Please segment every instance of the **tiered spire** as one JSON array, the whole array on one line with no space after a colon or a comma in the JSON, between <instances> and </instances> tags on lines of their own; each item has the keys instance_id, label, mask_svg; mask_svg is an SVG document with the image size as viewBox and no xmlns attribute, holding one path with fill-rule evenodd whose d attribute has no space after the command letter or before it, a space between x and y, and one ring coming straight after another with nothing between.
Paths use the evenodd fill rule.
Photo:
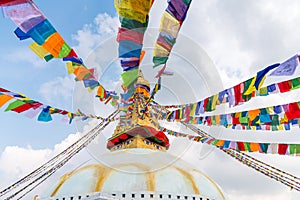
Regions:
<instances>
[{"instance_id":1,"label":"tiered spire","mask_svg":"<svg viewBox=\"0 0 300 200\"><path fill-rule=\"evenodd\" d=\"M144 77L141 71L139 71L139 75L135 84L135 90L134 94L132 98L133 103L125 112L127 113L121 117L119 123L116 128L111 138L108 139L107 148L112 151L121 149L132 148L145 148L157 150L165 151L169 148L169 143L168 139L163 132L159 130L159 124L156 116L154 112L151 108L148 103L150 99L150 83Z\"/></svg>"}]
</instances>

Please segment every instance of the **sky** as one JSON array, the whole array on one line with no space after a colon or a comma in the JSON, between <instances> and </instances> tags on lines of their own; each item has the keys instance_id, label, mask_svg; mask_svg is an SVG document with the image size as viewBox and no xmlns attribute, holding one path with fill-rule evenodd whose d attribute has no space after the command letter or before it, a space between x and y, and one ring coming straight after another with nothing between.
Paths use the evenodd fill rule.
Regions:
<instances>
[{"instance_id":1,"label":"sky","mask_svg":"<svg viewBox=\"0 0 300 200\"><path fill-rule=\"evenodd\" d=\"M193 101L200 99L220 90L230 87L251 77L258 71L271 64L278 62L282 62L298 53L300 41L300 28L296 25L300 20L300 14L297 9L300 5L299 0L291 0L287 2L282 0L246 0L242 1L234 0L205 0L192 2L191 7L174 50L174 54L170 60L169 67L175 71L174 79L168 78L163 82L164 88L158 96L162 103L173 103L171 98L166 98L170 95L179 101ZM53 60L47 63L39 59L27 48L31 41L18 41L13 32L16 27L10 19L0 18L0 55L1 59L0 87L16 92L21 92L31 98L58 108L73 110L80 108L87 112L92 112L105 115L110 109L104 108L91 97L83 98L81 94L80 86L74 82L74 78L67 74L64 63L58 60ZM114 63L109 63L110 59L115 59L114 54L109 50L115 45L114 36L117 30L118 20L113 5L113 1L98 1L94 0L84 1L75 0L71 1L59 1L55 0L48 2L37 0L35 2L56 29L81 57L93 66L97 67L104 85L112 88L117 87L119 78L116 74L120 71ZM82 134L82 126L90 127L94 122L89 124L75 123L70 125L63 122L59 116L49 123L38 122L23 115L10 112L4 112L5 106L0 109L1 140L0 145L0 188L3 188L22 177L72 143ZM219 184L230 199L299 199L300 195L286 187L233 160L228 156L216 151L204 156L209 151L206 147L202 151L198 144L183 143L190 145L181 157L194 164L210 176ZM228 138L268 142L279 141L299 143L300 139L296 131L292 132L269 133L265 132L243 133L236 131L230 131L220 128L207 130L212 134ZM297 168L300 163L300 158L270 155L250 154L299 177ZM291 102L299 100L300 96L296 91L289 95L263 98L258 98L251 103L233 109L248 109L255 106L272 105ZM166 1L156 1L150 14L150 26L149 33L157 34L157 29L160 17L166 5ZM197 62L204 62L208 66L204 69L197 67ZM148 67L146 78L155 73ZM94 52L99 53L100 60L95 60L93 56ZM109 136L114 127L110 127L104 135ZM151 57L151 49L145 55ZM145 46L150 48L150 42L146 42ZM90 155L83 151L82 157ZM149 34L149 40L156 38ZM194 52L199 52L199 57L195 56ZM180 58L186 61L176 62ZM178 145L177 141L173 142L174 146ZM193 66L184 68L181 66ZM299 69L295 75L299 75ZM197 77L193 71L198 73ZM221 108L228 111L226 107ZM53 179L60 177L56 175ZM149 65L145 64L144 69Z\"/></svg>"}]
</instances>

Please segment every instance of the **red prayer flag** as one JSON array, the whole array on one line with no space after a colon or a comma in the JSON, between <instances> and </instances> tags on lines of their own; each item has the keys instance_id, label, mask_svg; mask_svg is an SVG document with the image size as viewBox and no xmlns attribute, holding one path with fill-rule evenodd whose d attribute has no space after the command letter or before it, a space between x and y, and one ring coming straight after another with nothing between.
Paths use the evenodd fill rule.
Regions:
<instances>
[{"instance_id":1,"label":"red prayer flag","mask_svg":"<svg viewBox=\"0 0 300 200\"><path fill-rule=\"evenodd\" d=\"M18 113L19 113L23 112L33 107L32 106L32 105L28 103L26 103L22 105L11 110Z\"/></svg>"},{"instance_id":2,"label":"red prayer flag","mask_svg":"<svg viewBox=\"0 0 300 200\"><path fill-rule=\"evenodd\" d=\"M239 84L235 86L234 87L235 104L236 105L237 105L241 102L244 102L244 98L243 100L242 95L241 87L243 83Z\"/></svg>"},{"instance_id":3,"label":"red prayer flag","mask_svg":"<svg viewBox=\"0 0 300 200\"><path fill-rule=\"evenodd\" d=\"M204 99L204 101L203 106L205 110L206 108L207 104L209 100L209 96L208 98Z\"/></svg>"},{"instance_id":4,"label":"red prayer flag","mask_svg":"<svg viewBox=\"0 0 300 200\"><path fill-rule=\"evenodd\" d=\"M237 142L238 148L238 150L243 151L245 151L245 146L243 142Z\"/></svg>"},{"instance_id":5,"label":"red prayer flag","mask_svg":"<svg viewBox=\"0 0 300 200\"><path fill-rule=\"evenodd\" d=\"M117 39L118 43L119 42L122 40L127 40L135 42L142 45L143 41L144 34L131 30L124 28L119 28Z\"/></svg>"},{"instance_id":6,"label":"red prayer flag","mask_svg":"<svg viewBox=\"0 0 300 200\"><path fill-rule=\"evenodd\" d=\"M288 112L285 113L288 119L290 120L298 118L300 118L300 110L297 102L292 103L288 104Z\"/></svg>"},{"instance_id":7,"label":"red prayer flag","mask_svg":"<svg viewBox=\"0 0 300 200\"><path fill-rule=\"evenodd\" d=\"M279 144L278 147L278 154L283 155L285 155L288 147L288 144Z\"/></svg>"},{"instance_id":8,"label":"red prayer flag","mask_svg":"<svg viewBox=\"0 0 300 200\"><path fill-rule=\"evenodd\" d=\"M282 82L281 82L277 84L281 93L287 92L290 91L291 87L290 82L288 81L284 81Z\"/></svg>"},{"instance_id":9,"label":"red prayer flag","mask_svg":"<svg viewBox=\"0 0 300 200\"><path fill-rule=\"evenodd\" d=\"M73 57L78 58L78 56L74 50L72 48L70 52L66 57L68 58Z\"/></svg>"},{"instance_id":10,"label":"red prayer flag","mask_svg":"<svg viewBox=\"0 0 300 200\"><path fill-rule=\"evenodd\" d=\"M0 92L9 92L9 91L3 88L0 88Z\"/></svg>"}]
</instances>

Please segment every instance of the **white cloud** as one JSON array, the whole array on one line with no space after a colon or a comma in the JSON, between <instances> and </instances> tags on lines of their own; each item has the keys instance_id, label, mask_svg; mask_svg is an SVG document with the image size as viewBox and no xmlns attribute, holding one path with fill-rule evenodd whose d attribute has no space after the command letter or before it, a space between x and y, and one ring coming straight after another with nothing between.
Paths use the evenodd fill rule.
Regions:
<instances>
[{"instance_id":1,"label":"white cloud","mask_svg":"<svg viewBox=\"0 0 300 200\"><path fill-rule=\"evenodd\" d=\"M84 25L82 29L82 30L77 31L77 34L73 35L72 37L77 43L78 41L78 45L74 47L75 51L83 58L86 58L91 52L95 48L107 39L112 36L115 36L117 32L117 28L119 23L117 17L113 17L105 13L104 14L100 14L95 18L93 23Z\"/></svg>"},{"instance_id":2,"label":"white cloud","mask_svg":"<svg viewBox=\"0 0 300 200\"><path fill-rule=\"evenodd\" d=\"M24 66L24 63L29 63L30 65L28 66L32 66L36 68L43 68L47 66L44 60L39 58L38 56L27 48L23 47L24 48L19 48L13 52L8 52L5 56L1 56L3 60L6 60L10 62Z\"/></svg>"},{"instance_id":3,"label":"white cloud","mask_svg":"<svg viewBox=\"0 0 300 200\"><path fill-rule=\"evenodd\" d=\"M3 189L14 183L19 180L23 177L39 167L58 154L64 150L76 141L86 133L97 124L96 120L90 122L83 127L83 133L78 132L74 134L71 134L61 142L57 144L51 149L34 149L29 146L24 148L16 146L7 146L1 154L0 157L0 178L1 176L0 188ZM27 196L24 198L29 200L33 198L32 195L39 194L43 194L51 184L59 178L63 174L67 172L72 168L78 167L78 165L83 163L90 159L90 157L86 151L82 151L68 162L65 167L61 168L56 174L51 177L49 181L40 186ZM22 188L18 188L13 192L15 192Z\"/></svg>"},{"instance_id":4,"label":"white cloud","mask_svg":"<svg viewBox=\"0 0 300 200\"><path fill-rule=\"evenodd\" d=\"M23 148L16 146L7 146L2 153L0 159L0 169L1 173L5 178L1 180L1 185L2 187L6 186L12 181L17 179L30 172L35 168L41 164L49 159L52 153L53 152L49 149L36 150L32 149L29 145L27 148Z\"/></svg>"},{"instance_id":5,"label":"white cloud","mask_svg":"<svg viewBox=\"0 0 300 200\"><path fill-rule=\"evenodd\" d=\"M46 101L52 106L64 105L70 105L66 107L68 107L72 104L72 100L71 102L74 87L74 83L75 79L70 76L65 76L67 77L58 77L55 79L51 81L43 83L40 87L39 92Z\"/></svg>"}]
</instances>

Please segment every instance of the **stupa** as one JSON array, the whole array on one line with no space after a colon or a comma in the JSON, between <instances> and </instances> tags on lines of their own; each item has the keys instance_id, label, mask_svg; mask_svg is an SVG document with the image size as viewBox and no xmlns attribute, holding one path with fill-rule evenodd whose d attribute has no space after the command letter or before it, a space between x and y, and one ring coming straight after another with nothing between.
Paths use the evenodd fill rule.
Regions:
<instances>
[{"instance_id":1,"label":"stupa","mask_svg":"<svg viewBox=\"0 0 300 200\"><path fill-rule=\"evenodd\" d=\"M129 103L128 110L121 115L120 120L111 138L108 138L107 147L111 152L102 155L100 160L94 160L80 168L61 176L59 180L45 193L37 199L68 200L91 199L174 199L207 200L224 200L225 196L220 187L209 177L184 161L168 153L169 141L165 134L159 129L158 116L154 114L147 105L150 97L150 85L140 71L138 78L135 84L136 89L131 103Z\"/></svg>"}]
</instances>

